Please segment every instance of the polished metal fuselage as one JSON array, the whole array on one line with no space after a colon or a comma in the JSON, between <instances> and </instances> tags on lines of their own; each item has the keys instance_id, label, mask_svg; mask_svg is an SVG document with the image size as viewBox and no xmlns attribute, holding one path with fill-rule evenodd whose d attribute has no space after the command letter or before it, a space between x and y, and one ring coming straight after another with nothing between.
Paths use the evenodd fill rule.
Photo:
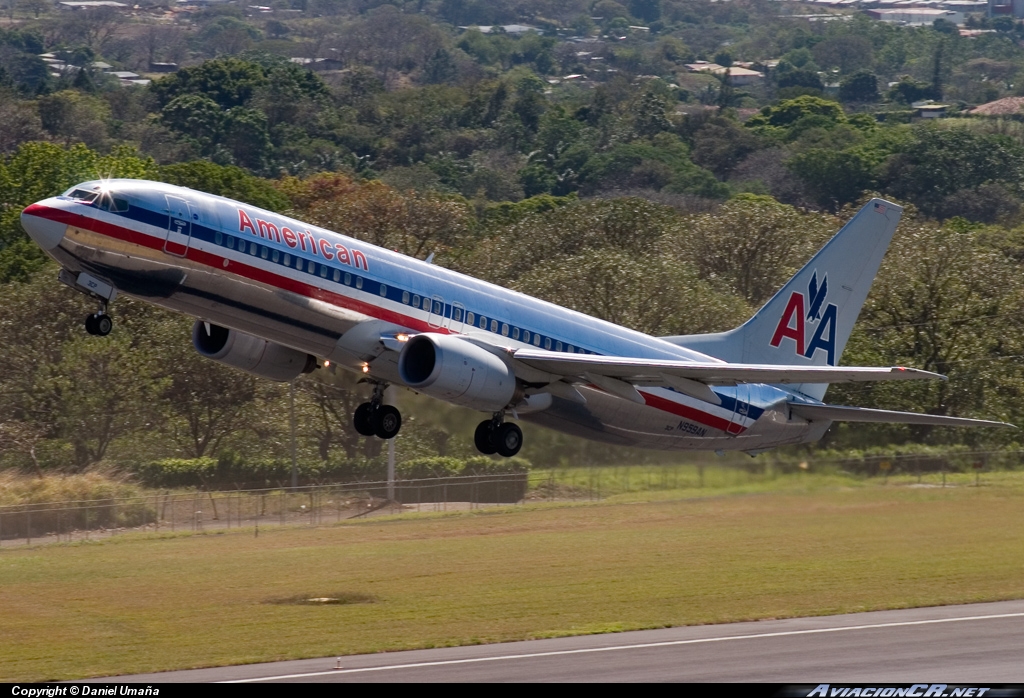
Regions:
<instances>
[{"instance_id":1,"label":"polished metal fuselage","mask_svg":"<svg viewBox=\"0 0 1024 698\"><path fill-rule=\"evenodd\" d=\"M554 337L580 353L708 361L709 357L636 332L445 269L237 202L164 184L116 179L107 185L130 202L135 219L60 197L39 203L59 210L68 223L62 241L47 252L69 272L84 272L110 283L122 294L318 356L382 381L402 384L397 368L397 352L386 349L379 340L383 333L432 331L465 335L508 348L532 346L509 335L508 324L530 328L535 337ZM567 433L616 444L675 450L756 450L819 439L830 423L811 423L789 414L787 390L767 385L716 386L725 406L714 407L659 386L643 387L650 404L636 404L587 385L578 387L586 404L555 397L545 410L521 415L523 419ZM250 243L252 253L226 249L223 236L247 236L248 230L239 230L239 210L279 228L304 229L324 252L336 245L365 252L367 270L319 257L316 275L272 262L281 255L300 257L298 250L262 238ZM174 219L170 199L187 202L190 228L179 249L172 245ZM491 318L487 328L456 321L457 315L465 320L477 316ZM366 289L333 279L346 279L353 271L366 280ZM421 309L408 306L408 289L425 299ZM427 310L426 298L440 299L441 312L432 315L438 301ZM307 252L301 256L309 262L317 255Z\"/></svg>"}]
</instances>

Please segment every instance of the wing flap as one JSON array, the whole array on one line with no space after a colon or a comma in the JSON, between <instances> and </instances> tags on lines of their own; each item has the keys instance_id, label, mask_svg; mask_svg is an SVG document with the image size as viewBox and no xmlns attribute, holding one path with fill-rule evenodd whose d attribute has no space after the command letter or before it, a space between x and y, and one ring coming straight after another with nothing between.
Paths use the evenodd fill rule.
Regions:
<instances>
[{"instance_id":1,"label":"wing flap","mask_svg":"<svg viewBox=\"0 0 1024 698\"><path fill-rule=\"evenodd\" d=\"M955 417L845 406L829 405L815 405L799 403L790 403L791 412L808 420L823 420L877 423L898 423L920 425L972 427L984 426L1018 428L1014 425L1003 422Z\"/></svg>"},{"instance_id":2,"label":"wing flap","mask_svg":"<svg viewBox=\"0 0 1024 698\"><path fill-rule=\"evenodd\" d=\"M903 367L871 367L791 366L758 364L700 363L682 361L572 354L539 350L521 349L513 352L513 359L539 371L585 381L590 374L637 383L658 382L666 377L686 379L709 385L733 385L739 383L795 384L806 383L836 383L891 380L944 379L940 374Z\"/></svg>"}]
</instances>

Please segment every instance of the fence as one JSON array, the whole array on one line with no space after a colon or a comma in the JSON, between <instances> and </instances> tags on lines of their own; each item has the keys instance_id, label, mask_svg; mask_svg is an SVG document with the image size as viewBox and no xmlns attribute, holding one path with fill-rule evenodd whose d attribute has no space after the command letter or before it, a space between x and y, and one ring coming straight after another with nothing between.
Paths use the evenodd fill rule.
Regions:
<instances>
[{"instance_id":1,"label":"fence","mask_svg":"<svg viewBox=\"0 0 1024 698\"><path fill-rule=\"evenodd\" d=\"M159 492L147 496L0 506L0 546L81 540L114 535L128 531L201 531L278 525L299 524L317 525L389 510L398 511L401 506L444 510L453 505L469 508L490 504L522 502L529 486L527 473L484 476L472 476L372 482L356 482L288 488L226 491Z\"/></svg>"},{"instance_id":2,"label":"fence","mask_svg":"<svg viewBox=\"0 0 1024 698\"><path fill-rule=\"evenodd\" d=\"M413 509L438 511L535 500L594 500L636 491L731 488L788 476L800 477L806 463L744 460L745 467L709 466L701 463L563 468L525 473L434 478L394 481L354 482L296 487L223 491L158 492L139 497L0 506L0 548L42 542L74 541L116 535L128 531L205 531L247 527L254 530L275 525L316 525L365 516ZM919 483L926 474L944 487L947 473L966 473L975 484L982 470L1020 468L1022 452L976 452L937 455L917 454L812 460L813 469L828 467L862 476L914 475Z\"/></svg>"}]
</instances>

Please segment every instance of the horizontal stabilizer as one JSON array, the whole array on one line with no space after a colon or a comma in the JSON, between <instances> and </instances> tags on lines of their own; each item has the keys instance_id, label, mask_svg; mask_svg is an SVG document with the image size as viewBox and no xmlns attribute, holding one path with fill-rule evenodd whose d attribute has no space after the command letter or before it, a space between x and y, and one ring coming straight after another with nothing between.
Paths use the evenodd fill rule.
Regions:
<instances>
[{"instance_id":1,"label":"horizontal stabilizer","mask_svg":"<svg viewBox=\"0 0 1024 698\"><path fill-rule=\"evenodd\" d=\"M894 423L921 425L973 427L987 426L1017 428L1016 426L1008 423L993 421L885 410L833 405L817 405L798 403L789 403L792 413L809 420L826 420L851 422Z\"/></svg>"},{"instance_id":2,"label":"horizontal stabilizer","mask_svg":"<svg viewBox=\"0 0 1024 698\"><path fill-rule=\"evenodd\" d=\"M615 378L635 384L652 385L666 385L665 377L683 378L709 385L733 385L743 383L788 384L795 383L836 383L922 379L944 379L942 375L922 370L899 367L862 367L794 366L757 364L703 363L669 360L572 354L531 349L519 349L512 353L513 358L534 369L559 376L588 382L588 375Z\"/></svg>"}]
</instances>

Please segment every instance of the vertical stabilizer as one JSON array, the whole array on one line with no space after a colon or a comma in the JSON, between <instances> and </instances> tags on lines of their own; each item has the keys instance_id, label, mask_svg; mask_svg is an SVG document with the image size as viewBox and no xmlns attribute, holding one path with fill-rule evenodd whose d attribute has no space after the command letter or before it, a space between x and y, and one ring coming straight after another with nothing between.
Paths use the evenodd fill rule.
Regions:
<instances>
[{"instance_id":1,"label":"vertical stabilizer","mask_svg":"<svg viewBox=\"0 0 1024 698\"><path fill-rule=\"evenodd\" d=\"M667 337L668 341L729 362L800 366L811 365L837 365L902 214L900 206L875 198L869 202L777 293L749 320L740 327L724 333ZM814 399L822 400L827 388L827 384L801 384L790 387Z\"/></svg>"}]
</instances>

